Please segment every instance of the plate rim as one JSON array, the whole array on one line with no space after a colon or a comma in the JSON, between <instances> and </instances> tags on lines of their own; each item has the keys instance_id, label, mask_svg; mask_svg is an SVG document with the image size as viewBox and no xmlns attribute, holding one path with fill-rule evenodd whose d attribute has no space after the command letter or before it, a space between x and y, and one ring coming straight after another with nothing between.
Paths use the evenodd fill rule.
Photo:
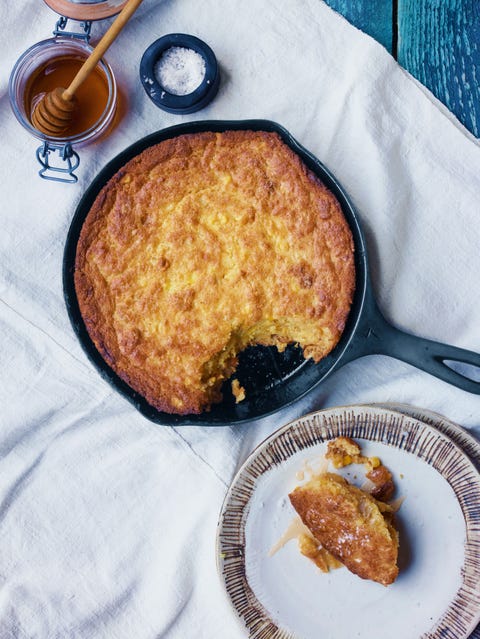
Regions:
<instances>
[{"instance_id":1,"label":"plate rim","mask_svg":"<svg viewBox=\"0 0 480 639\"><path fill-rule=\"evenodd\" d=\"M422 409L396 404L399 409L386 408L384 404L351 404L353 405L335 406L310 412L292 420L271 433L253 449L235 473L224 498L218 519L215 545L217 570L225 595L240 624L252 639L298 639L291 631L278 625L257 598L247 580L245 566L244 544L237 544L239 563L243 571L242 582L253 592L253 603L239 610L232 599L226 579L225 566L228 561L234 566L235 555L227 557L225 542L222 537L229 506L236 487L243 475L248 488L243 487L243 507L236 504L235 509L242 530L240 537L244 535L250 500L258 480L271 466L256 475L248 472L250 466L261 453L288 431L308 423L319 439L297 449L293 444L284 459L272 458L276 466L301 451L315 446L329 439L321 433L327 433L326 419L336 419L339 431L335 437L347 429L352 430L351 418L375 420L388 417L393 424L398 419L398 426L404 427L409 421L415 440L426 434L434 437L434 441L443 441L455 458L460 460L476 478L477 502L480 503L480 475L478 467L463 448L441 429L406 412L401 412L400 408L416 410L421 413ZM400 445L382 439L371 439L375 441L415 454L418 459L430 464L448 482L455 494L465 520L465 550L461 585L447 608L428 631L420 636L426 639L441 639L443 631L453 623L464 624L457 639L467 639L480 622L480 593L478 589L480 570L480 558L475 559L475 552L467 552L480 544L479 515L473 512L474 506L467 507L460 499L456 489L445 475L432 463L416 451L411 451ZM457 599L462 598L465 589L470 596L460 609L469 611L470 619L462 618L459 623L452 609ZM460 426L438 414L433 413L442 421L458 430L454 431L457 437L461 435L463 430ZM467 587L468 574L474 572L476 589ZM338 425L343 416L345 424ZM351 433L352 437L365 438ZM354 431L357 424L353 423Z\"/></svg>"},{"instance_id":2,"label":"plate rim","mask_svg":"<svg viewBox=\"0 0 480 639\"><path fill-rule=\"evenodd\" d=\"M473 436L469 431L454 421L435 411L399 402L375 402L364 405L375 408L379 408L400 413L425 423L440 431L447 437L451 439L466 455L480 473L480 441Z\"/></svg>"}]
</instances>

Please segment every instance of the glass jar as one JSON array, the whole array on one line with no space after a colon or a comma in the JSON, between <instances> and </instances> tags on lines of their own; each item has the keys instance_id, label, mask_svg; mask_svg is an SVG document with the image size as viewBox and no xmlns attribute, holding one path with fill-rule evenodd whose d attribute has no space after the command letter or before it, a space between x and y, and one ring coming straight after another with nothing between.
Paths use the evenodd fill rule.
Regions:
<instances>
[{"instance_id":1,"label":"glass jar","mask_svg":"<svg viewBox=\"0 0 480 639\"><path fill-rule=\"evenodd\" d=\"M103 59L98 63L96 70L105 82L107 98L103 111L96 121L85 130L63 137L55 137L44 134L32 125L31 119L30 106L26 95L33 79L46 64L57 59L73 57L82 61L88 57L93 50L88 43L89 34L70 34L65 36L58 32L58 23L55 37L36 43L24 52L16 62L10 76L9 87L9 96L12 109L17 119L29 134L42 141L42 145L37 150L36 155L41 167L39 174L42 178L65 182L76 182L78 178L75 173L80 161L79 156L75 149L93 141L106 132L113 119L117 104L117 85L111 68ZM51 153L57 153L59 158L53 160ZM64 19L63 28L67 19Z\"/></svg>"}]
</instances>

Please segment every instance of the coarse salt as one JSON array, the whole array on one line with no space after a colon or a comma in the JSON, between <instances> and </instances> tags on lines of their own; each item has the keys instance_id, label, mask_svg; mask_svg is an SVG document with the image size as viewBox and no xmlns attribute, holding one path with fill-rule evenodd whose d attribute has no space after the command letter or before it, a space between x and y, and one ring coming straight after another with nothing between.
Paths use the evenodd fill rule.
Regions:
<instances>
[{"instance_id":1,"label":"coarse salt","mask_svg":"<svg viewBox=\"0 0 480 639\"><path fill-rule=\"evenodd\" d=\"M171 94L179 96L186 95L193 92L201 83L205 75L206 67L204 58L197 52L188 48L175 46L166 50L156 64L154 70L155 75L162 88Z\"/></svg>"}]
</instances>

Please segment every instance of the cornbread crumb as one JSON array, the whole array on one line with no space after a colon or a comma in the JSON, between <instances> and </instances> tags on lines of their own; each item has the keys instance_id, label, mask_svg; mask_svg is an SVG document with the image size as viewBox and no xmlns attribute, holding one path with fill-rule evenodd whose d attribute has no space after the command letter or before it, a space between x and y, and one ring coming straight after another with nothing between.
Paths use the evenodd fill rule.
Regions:
<instances>
[{"instance_id":1,"label":"cornbread crumb","mask_svg":"<svg viewBox=\"0 0 480 639\"><path fill-rule=\"evenodd\" d=\"M237 378L233 379L231 383L232 393L235 397L236 403L238 403L244 400L246 396L245 390L240 384Z\"/></svg>"},{"instance_id":2,"label":"cornbread crumb","mask_svg":"<svg viewBox=\"0 0 480 639\"><path fill-rule=\"evenodd\" d=\"M327 453L325 454L325 458L331 461L335 468L340 468L355 463L363 463L365 459L361 454L361 448L354 440L348 437L338 437L333 440L329 441L327 447Z\"/></svg>"},{"instance_id":3,"label":"cornbread crumb","mask_svg":"<svg viewBox=\"0 0 480 639\"><path fill-rule=\"evenodd\" d=\"M328 442L325 458L331 461L334 467L338 469L353 464L365 464L366 476L374 485L370 493L376 498L383 501L387 501L391 499L395 490L391 473L386 467L382 465L381 461L377 456L367 457L361 454L361 448L358 443L348 437L340 436Z\"/></svg>"},{"instance_id":4,"label":"cornbread crumb","mask_svg":"<svg viewBox=\"0 0 480 639\"><path fill-rule=\"evenodd\" d=\"M381 464L366 473L366 477L374 483L374 488L369 492L377 499L384 501L390 500L393 496L395 488L392 475L388 469Z\"/></svg>"}]
</instances>

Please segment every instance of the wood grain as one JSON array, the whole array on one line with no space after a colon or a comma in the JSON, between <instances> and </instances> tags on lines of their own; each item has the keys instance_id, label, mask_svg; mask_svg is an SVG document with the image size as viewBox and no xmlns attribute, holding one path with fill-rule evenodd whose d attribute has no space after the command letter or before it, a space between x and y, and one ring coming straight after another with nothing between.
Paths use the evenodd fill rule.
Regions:
<instances>
[{"instance_id":1,"label":"wood grain","mask_svg":"<svg viewBox=\"0 0 480 639\"><path fill-rule=\"evenodd\" d=\"M399 63L432 92L475 136L480 137L480 0L326 0L327 4L337 11L358 28L367 33L383 44L392 55L398 59Z\"/></svg>"},{"instance_id":2,"label":"wood grain","mask_svg":"<svg viewBox=\"0 0 480 639\"><path fill-rule=\"evenodd\" d=\"M448 107L471 132L478 137L480 133L480 5L478 0L398 0L398 61Z\"/></svg>"},{"instance_id":3,"label":"wood grain","mask_svg":"<svg viewBox=\"0 0 480 639\"><path fill-rule=\"evenodd\" d=\"M389 0L325 0L328 5L342 15L350 22L358 28L371 36L385 47L390 53L392 50L393 1Z\"/></svg>"}]
</instances>

